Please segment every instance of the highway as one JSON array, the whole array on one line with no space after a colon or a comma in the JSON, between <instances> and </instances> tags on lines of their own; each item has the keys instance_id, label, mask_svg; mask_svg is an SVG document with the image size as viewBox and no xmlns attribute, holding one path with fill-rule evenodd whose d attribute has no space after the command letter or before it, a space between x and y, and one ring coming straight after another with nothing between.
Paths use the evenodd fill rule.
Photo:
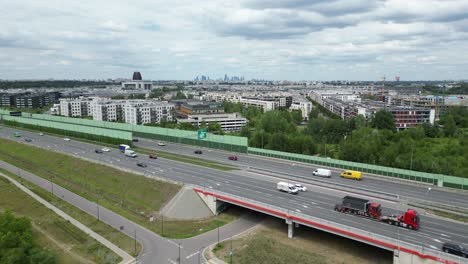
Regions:
<instances>
[{"instance_id":1,"label":"highway","mask_svg":"<svg viewBox=\"0 0 468 264\"><path fill-rule=\"evenodd\" d=\"M22 137L18 138L13 137L13 133L18 130L3 127L0 131L0 136L28 144L35 145L81 157L144 173L146 177L160 177L179 182L197 185L208 190L213 189L291 210L327 220L365 230L418 245L435 249L440 249L442 243L449 241L459 242L468 247L468 230L467 225L428 216L421 215L421 227L419 231L408 230L351 215L342 214L333 210L334 205L339 202L344 193L325 189L306 184L309 191L295 195L279 192L275 189L278 180L272 177L243 170L228 172L224 172L207 168L160 158L151 161L146 155L141 155L137 158L126 157L115 148L108 153L98 154L93 151L101 146L72 140L68 142L59 137L45 136L40 136L36 133L21 131ZM284 171L294 175L306 172L310 173L310 168L298 165L290 166L284 163L243 155L238 155L241 160L232 163L244 166L263 166L279 172ZM380 184L379 188L386 187L385 191L392 192L386 185L395 186L395 191L401 185L400 189L401 195L405 195L405 188L412 190L408 195L415 195L414 192L423 191L425 187L419 187L383 181L375 182ZM206 158L221 159L229 164L227 157L229 153L204 150L202 157ZM398 211L389 207L398 208L396 204L384 202L384 213L395 213ZM173 148L179 148L188 155L195 155L190 147L185 148L178 145ZM137 161L147 163L148 168L141 168L136 166ZM371 183L376 180L366 179L361 184ZM168 142L164 149L170 151L172 146ZM24 137L32 138L32 142L26 143ZM147 148L151 146L146 142L139 142ZM343 180L333 176L332 180ZM460 197L457 193L446 193ZM432 197L433 191L427 197ZM349 180L345 182L355 184ZM285 239L286 237L286 224L285 226Z\"/></svg>"},{"instance_id":2,"label":"highway","mask_svg":"<svg viewBox=\"0 0 468 264\"><path fill-rule=\"evenodd\" d=\"M352 187L356 187L376 190L399 195L401 200L414 201L428 201L441 204L445 204L462 208L468 209L468 192L458 191L450 191L425 184L407 184L400 180L392 179L388 177L370 177L364 174L362 181L355 181L339 177L342 170L331 168L332 172L332 178L326 178L318 177L312 175L312 170L320 167L312 164L308 165L292 161L282 160L238 153L232 153L211 149L199 148L195 146L167 143L166 146L158 146L156 141L140 138L138 142L134 142L134 146L159 150L189 156L194 156L205 159L222 162L228 165L253 170L257 169L269 171L287 178L300 180L305 179L322 182L343 184ZM203 155L194 155L193 150L202 149ZM234 155L238 157L237 161L227 160L230 155ZM428 187L432 188L428 192Z\"/></svg>"}]
</instances>

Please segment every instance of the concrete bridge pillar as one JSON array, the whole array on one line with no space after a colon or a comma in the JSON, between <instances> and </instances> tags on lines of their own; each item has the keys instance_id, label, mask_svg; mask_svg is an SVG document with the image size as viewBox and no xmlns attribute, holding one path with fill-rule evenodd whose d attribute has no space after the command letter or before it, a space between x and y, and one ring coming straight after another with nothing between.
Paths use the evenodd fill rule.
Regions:
<instances>
[{"instance_id":1,"label":"concrete bridge pillar","mask_svg":"<svg viewBox=\"0 0 468 264\"><path fill-rule=\"evenodd\" d=\"M294 234L294 222L292 220L286 219L286 223L288 226L288 238L293 238Z\"/></svg>"}]
</instances>

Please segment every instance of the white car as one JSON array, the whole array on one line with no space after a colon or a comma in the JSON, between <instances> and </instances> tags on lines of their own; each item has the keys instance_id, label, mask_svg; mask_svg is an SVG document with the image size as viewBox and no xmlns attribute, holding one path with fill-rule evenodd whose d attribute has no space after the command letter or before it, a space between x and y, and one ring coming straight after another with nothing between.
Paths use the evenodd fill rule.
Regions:
<instances>
[{"instance_id":1,"label":"white car","mask_svg":"<svg viewBox=\"0 0 468 264\"><path fill-rule=\"evenodd\" d=\"M295 184L294 186L300 191L306 192L305 191L308 189L306 187L300 184Z\"/></svg>"},{"instance_id":2,"label":"white car","mask_svg":"<svg viewBox=\"0 0 468 264\"><path fill-rule=\"evenodd\" d=\"M158 142L158 144L157 142L158 146L165 146L165 143L163 142Z\"/></svg>"},{"instance_id":3,"label":"white car","mask_svg":"<svg viewBox=\"0 0 468 264\"><path fill-rule=\"evenodd\" d=\"M42 133L39 133L40 136L44 136L44 133L40 132Z\"/></svg>"},{"instance_id":4,"label":"white car","mask_svg":"<svg viewBox=\"0 0 468 264\"><path fill-rule=\"evenodd\" d=\"M70 141L70 139L68 138L64 138L64 141Z\"/></svg>"},{"instance_id":5,"label":"white car","mask_svg":"<svg viewBox=\"0 0 468 264\"><path fill-rule=\"evenodd\" d=\"M103 152L109 152L110 150L111 149L105 147L101 149Z\"/></svg>"}]
</instances>

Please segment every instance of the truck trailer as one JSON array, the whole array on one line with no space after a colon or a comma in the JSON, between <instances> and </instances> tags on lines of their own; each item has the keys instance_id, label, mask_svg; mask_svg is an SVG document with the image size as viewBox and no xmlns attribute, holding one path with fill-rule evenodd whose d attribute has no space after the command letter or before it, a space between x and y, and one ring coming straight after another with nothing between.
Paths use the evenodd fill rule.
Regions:
<instances>
[{"instance_id":1,"label":"truck trailer","mask_svg":"<svg viewBox=\"0 0 468 264\"><path fill-rule=\"evenodd\" d=\"M346 213L354 214L359 216L368 218L372 219L389 224L415 230L419 229L419 216L417 212L413 209L409 209L401 215L382 215L381 205L378 203L372 202L366 199L359 198L350 196L345 196L342 200L342 204L336 204L334 209L339 212Z\"/></svg>"}]
</instances>

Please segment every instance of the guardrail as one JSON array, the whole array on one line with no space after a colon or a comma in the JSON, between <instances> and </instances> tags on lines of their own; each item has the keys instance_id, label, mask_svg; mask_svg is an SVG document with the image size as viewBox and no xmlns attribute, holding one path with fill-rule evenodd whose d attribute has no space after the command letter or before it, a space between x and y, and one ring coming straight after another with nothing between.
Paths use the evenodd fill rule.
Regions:
<instances>
[{"instance_id":1,"label":"guardrail","mask_svg":"<svg viewBox=\"0 0 468 264\"><path fill-rule=\"evenodd\" d=\"M192 188L194 191L215 197L219 200L231 203L245 207L277 217L288 219L301 224L346 237L389 250L395 251L395 250L418 256L419 258L428 259L439 262L448 264L463 263L468 263L468 260L460 257L427 247L416 245L396 239L384 236L364 230L348 226L338 223L308 215L250 199L231 194L197 186Z\"/></svg>"}]
</instances>

